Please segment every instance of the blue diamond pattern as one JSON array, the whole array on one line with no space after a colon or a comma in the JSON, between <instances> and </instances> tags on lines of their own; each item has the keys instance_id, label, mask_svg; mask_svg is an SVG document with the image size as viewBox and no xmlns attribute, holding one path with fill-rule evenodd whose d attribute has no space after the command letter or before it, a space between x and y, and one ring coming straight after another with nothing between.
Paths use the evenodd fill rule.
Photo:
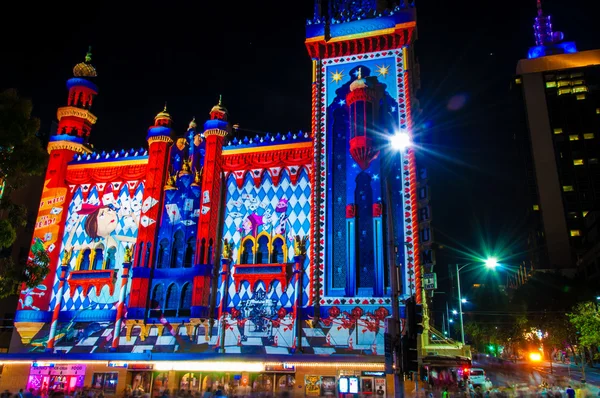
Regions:
<instances>
[{"instance_id":1,"label":"blue diamond pattern","mask_svg":"<svg viewBox=\"0 0 600 398\"><path fill-rule=\"evenodd\" d=\"M242 189L238 188L233 172L227 180L227 194L223 238L234 242L233 259L233 270L238 258L238 252L241 239L239 229L245 216L255 211L260 215L267 209L277 216L275 209L280 199L284 198L288 200L286 235L288 250L288 261L292 261L294 253L292 241L293 235L310 236L310 199L311 193L309 177L305 170L301 169L296 185L291 183L287 170L281 170L279 185L275 186L268 173L264 173L260 187L256 188L249 172L245 177ZM279 306L289 307L293 305L295 296L292 278L285 290L276 281L268 293L268 297L277 301ZM233 278L229 278L227 307L237 306L247 293L244 289L246 282L241 285L240 292L235 292L235 284ZM305 271L302 281L303 296L307 297L310 278L308 274L309 260L305 261ZM247 206L248 197L258 199L259 208L253 210ZM307 304L307 298L302 303Z\"/></svg>"}]
</instances>

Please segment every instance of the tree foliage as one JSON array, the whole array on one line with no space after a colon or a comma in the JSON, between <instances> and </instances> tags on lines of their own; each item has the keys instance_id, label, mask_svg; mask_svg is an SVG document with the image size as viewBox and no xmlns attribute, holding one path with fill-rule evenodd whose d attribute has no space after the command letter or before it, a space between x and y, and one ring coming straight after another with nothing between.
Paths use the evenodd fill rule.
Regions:
<instances>
[{"instance_id":1,"label":"tree foliage","mask_svg":"<svg viewBox=\"0 0 600 398\"><path fill-rule=\"evenodd\" d=\"M47 155L38 136L38 132L40 124L39 119L32 116L33 105L30 99L21 98L15 89L10 89L0 93L0 183L4 183L4 192L0 202L0 249L5 251L10 248L16 239L18 230L26 225L27 217L27 210L24 206L16 204L11 201L11 193L15 190L25 186L28 177L43 174L47 161ZM26 283L29 287L34 286L44 278L47 273L49 258L42 245L42 251L38 250L29 258L19 263L15 263L10 257L0 258L0 298L15 293L21 283Z\"/></svg>"},{"instance_id":2,"label":"tree foliage","mask_svg":"<svg viewBox=\"0 0 600 398\"><path fill-rule=\"evenodd\" d=\"M595 346L600 346L600 314L596 304L588 301L577 304L571 313L568 314L569 321L575 328L577 332L578 342L582 347L589 348Z\"/></svg>"}]
</instances>

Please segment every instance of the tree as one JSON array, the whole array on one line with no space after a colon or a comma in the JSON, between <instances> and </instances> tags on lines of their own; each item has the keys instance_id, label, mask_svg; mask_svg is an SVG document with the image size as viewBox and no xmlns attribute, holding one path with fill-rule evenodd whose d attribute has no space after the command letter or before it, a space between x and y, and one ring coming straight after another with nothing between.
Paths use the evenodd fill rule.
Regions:
<instances>
[{"instance_id":1,"label":"tree","mask_svg":"<svg viewBox=\"0 0 600 398\"><path fill-rule=\"evenodd\" d=\"M578 304L574 307L573 312L568 314L569 320L576 330L577 332L577 342L580 347L579 351L583 353L585 349L591 350L592 347L600 347L600 314L595 303L587 301Z\"/></svg>"},{"instance_id":2,"label":"tree","mask_svg":"<svg viewBox=\"0 0 600 398\"><path fill-rule=\"evenodd\" d=\"M27 183L28 177L43 174L47 161L47 155L38 136L38 132L40 124L39 119L32 117L33 103L28 99L21 98L14 88L0 92L0 185L3 185L3 194L0 201L0 251L9 250L16 239L18 229L26 226L27 216L27 210L24 206L16 204L11 201L11 194L14 190L24 187ZM40 283L47 274L49 258L42 245L40 249L38 244L38 250L32 252L32 256L16 265L10 256L0 258L0 298L16 293L19 285L24 282L30 288Z\"/></svg>"}]
</instances>

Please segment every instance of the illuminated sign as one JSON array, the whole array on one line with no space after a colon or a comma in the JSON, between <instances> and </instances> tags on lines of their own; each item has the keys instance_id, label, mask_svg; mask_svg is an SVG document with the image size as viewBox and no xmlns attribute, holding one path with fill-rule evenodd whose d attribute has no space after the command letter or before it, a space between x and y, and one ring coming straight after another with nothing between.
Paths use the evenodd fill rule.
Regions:
<instances>
[{"instance_id":1,"label":"illuminated sign","mask_svg":"<svg viewBox=\"0 0 600 398\"><path fill-rule=\"evenodd\" d=\"M344 377L341 377L339 380L339 392L342 394L347 394L349 391L349 382L348 378Z\"/></svg>"},{"instance_id":2,"label":"illuminated sign","mask_svg":"<svg viewBox=\"0 0 600 398\"><path fill-rule=\"evenodd\" d=\"M362 371L362 376L372 376L383 377L385 376L385 372L383 371Z\"/></svg>"},{"instance_id":3,"label":"illuminated sign","mask_svg":"<svg viewBox=\"0 0 600 398\"><path fill-rule=\"evenodd\" d=\"M265 371L276 372L295 372L295 367L296 366L285 363L280 363L282 364L266 365L265 366Z\"/></svg>"},{"instance_id":4,"label":"illuminated sign","mask_svg":"<svg viewBox=\"0 0 600 398\"><path fill-rule=\"evenodd\" d=\"M356 377L350 377L349 380L349 393L352 394L357 394L359 390L359 379Z\"/></svg>"},{"instance_id":5,"label":"illuminated sign","mask_svg":"<svg viewBox=\"0 0 600 398\"><path fill-rule=\"evenodd\" d=\"M123 368L127 368L128 366L129 365L125 362L115 361L109 361L108 363L108 367ZM145 365L143 366L148 366L146 365Z\"/></svg>"}]
</instances>

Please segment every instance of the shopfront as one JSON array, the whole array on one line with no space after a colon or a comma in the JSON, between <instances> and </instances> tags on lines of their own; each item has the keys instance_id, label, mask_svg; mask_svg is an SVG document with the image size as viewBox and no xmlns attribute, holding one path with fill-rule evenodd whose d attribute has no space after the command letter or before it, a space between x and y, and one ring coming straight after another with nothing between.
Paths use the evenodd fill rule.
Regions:
<instances>
[{"instance_id":1,"label":"shopfront","mask_svg":"<svg viewBox=\"0 0 600 398\"><path fill-rule=\"evenodd\" d=\"M68 396L78 389L84 386L86 371L86 365L80 364L43 364L33 363L30 368L27 384L27 390L33 389L36 394L43 395L49 395L53 392L63 392Z\"/></svg>"},{"instance_id":2,"label":"shopfront","mask_svg":"<svg viewBox=\"0 0 600 398\"><path fill-rule=\"evenodd\" d=\"M386 374L382 371L339 370L337 376L307 374L305 377L305 396L310 397L342 397L347 398L370 397L385 397L388 393L387 389Z\"/></svg>"}]
</instances>

